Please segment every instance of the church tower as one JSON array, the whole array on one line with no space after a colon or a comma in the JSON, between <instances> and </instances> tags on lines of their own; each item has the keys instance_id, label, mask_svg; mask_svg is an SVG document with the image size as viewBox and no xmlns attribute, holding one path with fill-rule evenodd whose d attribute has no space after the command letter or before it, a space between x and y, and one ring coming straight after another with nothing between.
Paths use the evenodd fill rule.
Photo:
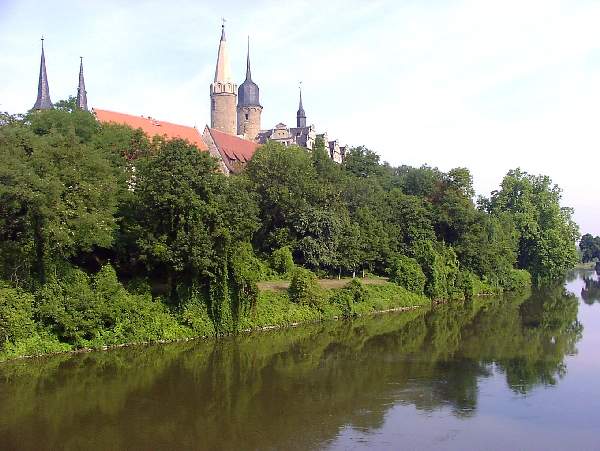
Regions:
<instances>
[{"instance_id":1,"label":"church tower","mask_svg":"<svg viewBox=\"0 0 600 451\"><path fill-rule=\"evenodd\" d=\"M37 98L35 103L33 109L37 110L52 109L53 105L50 98L48 81L45 60L43 41L44 41L42 36L42 46L40 66Z\"/></svg>"},{"instance_id":2,"label":"church tower","mask_svg":"<svg viewBox=\"0 0 600 451\"><path fill-rule=\"evenodd\" d=\"M76 104L79 109L86 111L88 111L87 100L87 92L85 88L85 83L83 73L83 66L82 61L83 57L80 57L80 62L79 81L77 93Z\"/></svg>"},{"instance_id":3,"label":"church tower","mask_svg":"<svg viewBox=\"0 0 600 451\"><path fill-rule=\"evenodd\" d=\"M235 135L237 131L236 120L236 97L237 85L232 81L231 76L228 51L225 34L224 24L223 23L221 38L219 46L214 82L210 86L211 108L211 128L230 134Z\"/></svg>"},{"instance_id":4,"label":"church tower","mask_svg":"<svg viewBox=\"0 0 600 451\"><path fill-rule=\"evenodd\" d=\"M302 94L301 89L300 87L299 96L299 108L297 112L297 127L300 128L306 127L306 116L305 112L303 108L302 99Z\"/></svg>"},{"instance_id":5,"label":"church tower","mask_svg":"<svg viewBox=\"0 0 600 451\"><path fill-rule=\"evenodd\" d=\"M247 64L245 81L240 86L238 92L237 121L237 134L251 140L255 140L260 130L262 107L259 101L259 87L252 81L251 76L249 49L249 37L248 40Z\"/></svg>"}]
</instances>

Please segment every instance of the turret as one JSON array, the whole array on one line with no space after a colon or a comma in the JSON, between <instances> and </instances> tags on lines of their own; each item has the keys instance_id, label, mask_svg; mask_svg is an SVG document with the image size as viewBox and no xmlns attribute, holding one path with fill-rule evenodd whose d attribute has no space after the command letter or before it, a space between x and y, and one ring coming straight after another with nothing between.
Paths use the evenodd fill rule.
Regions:
<instances>
[{"instance_id":1,"label":"turret","mask_svg":"<svg viewBox=\"0 0 600 451\"><path fill-rule=\"evenodd\" d=\"M40 67L37 98L35 103L33 109L37 110L52 109L53 105L50 98L48 81L45 60L44 47L43 43L44 39L43 37L41 38L42 44Z\"/></svg>"},{"instance_id":2,"label":"turret","mask_svg":"<svg viewBox=\"0 0 600 451\"><path fill-rule=\"evenodd\" d=\"M237 131L236 120L236 97L237 85L232 82L229 63L229 58L224 25L223 23L217 59L214 81L210 86L211 108L211 127L229 134L235 135Z\"/></svg>"},{"instance_id":3,"label":"turret","mask_svg":"<svg viewBox=\"0 0 600 451\"><path fill-rule=\"evenodd\" d=\"M237 134L243 136L247 139L252 140L256 139L260 130L262 107L259 100L259 88L257 84L252 81L249 51L249 37L248 39L247 61L246 76L245 80L240 86L238 92L237 119Z\"/></svg>"},{"instance_id":4,"label":"turret","mask_svg":"<svg viewBox=\"0 0 600 451\"><path fill-rule=\"evenodd\" d=\"M83 72L83 66L82 61L83 57L80 57L79 83L78 85L77 94L76 106L80 109L86 111L88 110L87 101L87 92L85 88L85 84Z\"/></svg>"}]
</instances>

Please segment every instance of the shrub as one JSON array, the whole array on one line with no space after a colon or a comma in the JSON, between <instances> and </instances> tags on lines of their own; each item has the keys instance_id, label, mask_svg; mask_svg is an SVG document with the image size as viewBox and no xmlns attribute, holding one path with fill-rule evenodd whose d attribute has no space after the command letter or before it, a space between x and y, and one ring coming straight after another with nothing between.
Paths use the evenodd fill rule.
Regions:
<instances>
[{"instance_id":1,"label":"shrub","mask_svg":"<svg viewBox=\"0 0 600 451\"><path fill-rule=\"evenodd\" d=\"M91 278L78 269L71 269L59 280L54 278L40 289L36 297L38 315L43 324L49 327L63 341L78 347L96 347L128 342L150 341L181 338L192 335L191 331L180 325L164 304L159 300L154 300L150 294L130 294L118 280L114 269L109 265L105 265L98 273Z\"/></svg>"},{"instance_id":2,"label":"shrub","mask_svg":"<svg viewBox=\"0 0 600 451\"><path fill-rule=\"evenodd\" d=\"M247 311L247 307L255 307L258 297L258 290L257 283L261 276L261 267L259 259L255 256L250 243L244 243L237 246L232 253L230 261L230 277L233 287L232 293L235 299L234 305L236 316Z\"/></svg>"},{"instance_id":3,"label":"shrub","mask_svg":"<svg viewBox=\"0 0 600 451\"><path fill-rule=\"evenodd\" d=\"M476 285L477 277L472 273L468 271L461 270L458 274L456 280L456 292L462 294L466 300L470 300L474 295L478 294L476 291Z\"/></svg>"},{"instance_id":4,"label":"shrub","mask_svg":"<svg viewBox=\"0 0 600 451\"><path fill-rule=\"evenodd\" d=\"M425 275L417 261L413 258L405 256L400 256L392 260L390 268L388 269L390 281L402 287L411 292L418 294L423 294L426 280Z\"/></svg>"},{"instance_id":5,"label":"shrub","mask_svg":"<svg viewBox=\"0 0 600 451\"><path fill-rule=\"evenodd\" d=\"M292 274L292 278L288 290L289 296L292 302L299 304L303 304L317 306L321 304L323 299L322 297L320 288L318 284L316 275L307 269L301 268L296 268Z\"/></svg>"},{"instance_id":6,"label":"shrub","mask_svg":"<svg viewBox=\"0 0 600 451\"><path fill-rule=\"evenodd\" d=\"M363 283L359 279L355 278L350 280L343 290L347 291L351 295L352 299L355 303L360 303L366 301L367 291Z\"/></svg>"},{"instance_id":7,"label":"shrub","mask_svg":"<svg viewBox=\"0 0 600 451\"><path fill-rule=\"evenodd\" d=\"M32 318L33 314L33 297L31 294L18 289L10 288L0 288L0 350L11 342L15 342L29 337L35 330L35 324Z\"/></svg>"},{"instance_id":8,"label":"shrub","mask_svg":"<svg viewBox=\"0 0 600 451\"><path fill-rule=\"evenodd\" d=\"M291 250L287 245L278 249L273 252L271 257L273 269L281 275L291 274L294 270L295 266L293 259Z\"/></svg>"},{"instance_id":9,"label":"shrub","mask_svg":"<svg viewBox=\"0 0 600 451\"><path fill-rule=\"evenodd\" d=\"M416 247L416 258L422 269L426 279L425 288L424 293L432 299L449 299L455 292L455 284L458 273L458 262L456 254L452 248L439 243L423 242Z\"/></svg>"},{"instance_id":10,"label":"shrub","mask_svg":"<svg viewBox=\"0 0 600 451\"><path fill-rule=\"evenodd\" d=\"M510 274L504 288L508 291L512 291L527 287L532 284L532 279L530 274L527 270L521 269L513 269Z\"/></svg>"}]
</instances>

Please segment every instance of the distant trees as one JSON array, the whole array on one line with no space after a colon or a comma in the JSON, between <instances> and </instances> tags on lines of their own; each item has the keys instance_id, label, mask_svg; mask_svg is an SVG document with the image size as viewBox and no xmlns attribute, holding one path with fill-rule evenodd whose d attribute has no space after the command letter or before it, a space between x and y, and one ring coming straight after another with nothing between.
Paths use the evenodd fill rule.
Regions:
<instances>
[{"instance_id":1,"label":"distant trees","mask_svg":"<svg viewBox=\"0 0 600 451\"><path fill-rule=\"evenodd\" d=\"M600 260L600 237L598 236L594 237L589 233L582 236L580 241L579 246L581 253L582 262L587 263L595 260L598 261Z\"/></svg>"}]
</instances>

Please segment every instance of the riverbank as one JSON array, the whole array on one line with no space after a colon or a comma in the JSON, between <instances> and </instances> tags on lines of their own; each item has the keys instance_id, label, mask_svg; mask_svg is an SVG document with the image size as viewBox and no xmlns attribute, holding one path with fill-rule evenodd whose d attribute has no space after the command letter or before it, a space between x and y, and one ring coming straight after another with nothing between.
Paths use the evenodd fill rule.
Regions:
<instances>
[{"instance_id":1,"label":"riverbank","mask_svg":"<svg viewBox=\"0 0 600 451\"><path fill-rule=\"evenodd\" d=\"M427 308L439 304L439 300L435 302L423 295L413 293L383 278L372 277L361 279L319 279L320 294L318 302L306 304L292 302L288 290L290 282L285 280L258 282L259 293L256 304L248 311L238 312L235 329L230 333L248 333L299 326L327 321ZM204 305L191 303L179 311L163 311L155 319L154 327L147 327L141 333L136 330L135 339L125 340L124 325L119 325L90 340L84 341L77 345L61 342L47 329L39 329L19 342L5 344L4 349L0 354L0 362L17 359L64 353L75 353L157 343L167 343L207 338L217 336L215 328ZM482 297L492 295L482 284L473 295Z\"/></svg>"}]
</instances>

